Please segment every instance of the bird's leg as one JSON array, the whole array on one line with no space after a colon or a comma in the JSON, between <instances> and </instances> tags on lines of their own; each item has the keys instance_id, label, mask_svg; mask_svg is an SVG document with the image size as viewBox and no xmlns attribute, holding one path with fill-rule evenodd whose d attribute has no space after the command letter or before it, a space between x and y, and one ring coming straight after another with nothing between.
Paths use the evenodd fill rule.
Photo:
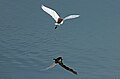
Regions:
<instances>
[{"instance_id":1,"label":"bird's leg","mask_svg":"<svg viewBox=\"0 0 120 79\"><path fill-rule=\"evenodd\" d=\"M55 29L57 29L58 25L57 26L56 24Z\"/></svg>"}]
</instances>

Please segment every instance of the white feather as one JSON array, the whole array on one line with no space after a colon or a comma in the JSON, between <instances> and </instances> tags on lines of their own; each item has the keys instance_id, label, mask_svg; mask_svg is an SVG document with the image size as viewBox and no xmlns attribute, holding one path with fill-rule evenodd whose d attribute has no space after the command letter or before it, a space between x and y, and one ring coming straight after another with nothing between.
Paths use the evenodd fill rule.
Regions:
<instances>
[{"instance_id":1,"label":"white feather","mask_svg":"<svg viewBox=\"0 0 120 79\"><path fill-rule=\"evenodd\" d=\"M52 17L57 23L58 18L60 18L58 14L53 10L43 5L40 7L47 13L51 16L52 16Z\"/></svg>"},{"instance_id":2,"label":"white feather","mask_svg":"<svg viewBox=\"0 0 120 79\"><path fill-rule=\"evenodd\" d=\"M80 16L81 15L70 15L66 17L65 16L64 21L70 19L76 18Z\"/></svg>"}]
</instances>

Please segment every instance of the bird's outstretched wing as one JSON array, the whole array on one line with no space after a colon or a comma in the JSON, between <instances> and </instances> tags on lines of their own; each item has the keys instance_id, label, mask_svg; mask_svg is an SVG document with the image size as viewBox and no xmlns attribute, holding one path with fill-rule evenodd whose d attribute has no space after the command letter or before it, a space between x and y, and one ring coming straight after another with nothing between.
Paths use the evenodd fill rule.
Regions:
<instances>
[{"instance_id":1,"label":"bird's outstretched wing","mask_svg":"<svg viewBox=\"0 0 120 79\"><path fill-rule=\"evenodd\" d=\"M73 73L77 75L77 72L70 68L66 66L62 63L59 63L59 65L67 70L72 72Z\"/></svg>"},{"instance_id":2,"label":"bird's outstretched wing","mask_svg":"<svg viewBox=\"0 0 120 79\"><path fill-rule=\"evenodd\" d=\"M60 18L58 14L53 10L43 5L41 7L43 10L44 11L50 15L50 17L51 15L53 19L57 22L58 18Z\"/></svg>"},{"instance_id":3,"label":"bird's outstretched wing","mask_svg":"<svg viewBox=\"0 0 120 79\"><path fill-rule=\"evenodd\" d=\"M52 64L48 67L44 69L40 70L43 71L44 71L52 68L56 66L58 64L54 63Z\"/></svg>"},{"instance_id":4,"label":"bird's outstretched wing","mask_svg":"<svg viewBox=\"0 0 120 79\"><path fill-rule=\"evenodd\" d=\"M70 15L66 17L65 16L64 20L76 18L80 16L81 15Z\"/></svg>"}]
</instances>

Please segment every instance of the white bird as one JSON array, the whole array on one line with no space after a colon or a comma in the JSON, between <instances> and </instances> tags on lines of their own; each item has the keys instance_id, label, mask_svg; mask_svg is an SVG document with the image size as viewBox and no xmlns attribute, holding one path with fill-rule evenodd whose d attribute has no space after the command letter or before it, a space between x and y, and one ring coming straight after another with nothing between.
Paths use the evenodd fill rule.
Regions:
<instances>
[{"instance_id":1,"label":"white bird","mask_svg":"<svg viewBox=\"0 0 120 79\"><path fill-rule=\"evenodd\" d=\"M63 24L64 21L70 19L76 18L80 16L81 15L70 15L64 18L61 18L57 13L57 12L43 5L41 7L43 10L44 11L50 15L51 17L52 15L52 17L55 21L55 27L56 25L55 29L62 24Z\"/></svg>"}]
</instances>

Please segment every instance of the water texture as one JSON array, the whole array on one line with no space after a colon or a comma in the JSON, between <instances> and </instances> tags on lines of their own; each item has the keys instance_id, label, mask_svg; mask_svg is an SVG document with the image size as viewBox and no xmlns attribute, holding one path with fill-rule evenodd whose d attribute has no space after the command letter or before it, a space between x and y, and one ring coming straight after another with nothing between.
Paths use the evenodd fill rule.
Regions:
<instances>
[{"instance_id":1,"label":"water texture","mask_svg":"<svg viewBox=\"0 0 120 79\"><path fill-rule=\"evenodd\" d=\"M42 2L39 0L0 0L0 79L120 79L120 9L119 0L99 0L101 1L93 0L43 0ZM80 18L72 20L66 21L62 26L55 30L54 21L51 17L44 12L43 12L40 7L42 3L54 9L63 17L64 17L70 14L81 14ZM65 64L75 69L79 74L77 76L63 69L59 66L56 67L47 71L39 71L53 63L53 58L58 56L62 56Z\"/></svg>"}]
</instances>

